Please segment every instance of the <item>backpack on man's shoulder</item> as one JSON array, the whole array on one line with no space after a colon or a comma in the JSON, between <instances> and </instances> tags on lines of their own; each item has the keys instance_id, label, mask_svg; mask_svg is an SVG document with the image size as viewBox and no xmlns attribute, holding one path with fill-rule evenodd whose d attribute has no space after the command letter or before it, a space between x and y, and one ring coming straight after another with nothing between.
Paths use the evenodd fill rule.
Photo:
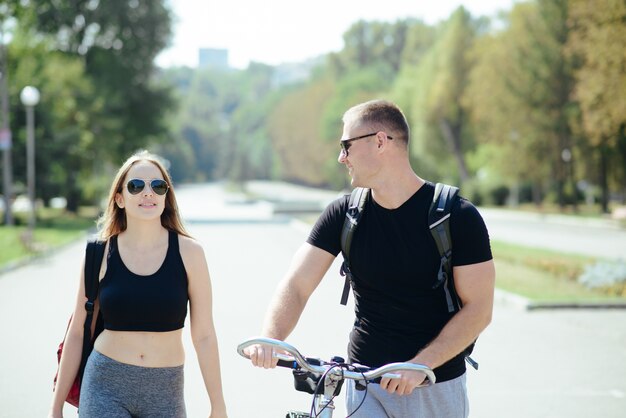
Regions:
<instances>
[{"instance_id":1,"label":"backpack on man's shoulder","mask_svg":"<svg viewBox=\"0 0 626 418\"><path fill-rule=\"evenodd\" d=\"M459 188L441 183L436 183L433 199L428 212L428 223L430 231L437 246L441 259L437 277L433 285L433 289L443 286L449 313L458 312L463 305L455 290L452 272L452 242L449 223L452 207L458 195ZM345 277L345 281L340 304L346 305L352 280L352 276L349 259L353 235L363 214L366 203L370 195L370 188L355 188L351 193L341 235L341 248L344 259L340 272ZM469 364L478 370L478 363L469 357L474 347L474 342L465 351L465 357Z\"/></svg>"}]
</instances>

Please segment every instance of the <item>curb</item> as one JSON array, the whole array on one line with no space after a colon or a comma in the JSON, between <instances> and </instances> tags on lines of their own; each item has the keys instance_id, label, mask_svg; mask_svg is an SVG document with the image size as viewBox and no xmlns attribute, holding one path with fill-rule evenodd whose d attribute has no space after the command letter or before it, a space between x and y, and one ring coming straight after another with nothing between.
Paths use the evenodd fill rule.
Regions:
<instances>
[{"instance_id":1,"label":"curb","mask_svg":"<svg viewBox=\"0 0 626 418\"><path fill-rule=\"evenodd\" d=\"M571 309L600 310L609 310L626 309L626 302L619 302L575 302L553 303L532 303L526 307L530 311L541 310L562 310Z\"/></svg>"},{"instance_id":2,"label":"curb","mask_svg":"<svg viewBox=\"0 0 626 418\"><path fill-rule=\"evenodd\" d=\"M496 288L494 292L494 302L502 305L511 307L523 310L528 310L528 308L531 304L531 300L527 298L520 295L497 288Z\"/></svg>"},{"instance_id":3,"label":"curb","mask_svg":"<svg viewBox=\"0 0 626 418\"><path fill-rule=\"evenodd\" d=\"M530 299L520 295L500 289L496 288L494 295L494 302L503 305L527 311L554 310L577 310L581 309L590 310L605 310L626 309L626 301L617 301L597 302L591 301L569 302L535 302Z\"/></svg>"}]
</instances>

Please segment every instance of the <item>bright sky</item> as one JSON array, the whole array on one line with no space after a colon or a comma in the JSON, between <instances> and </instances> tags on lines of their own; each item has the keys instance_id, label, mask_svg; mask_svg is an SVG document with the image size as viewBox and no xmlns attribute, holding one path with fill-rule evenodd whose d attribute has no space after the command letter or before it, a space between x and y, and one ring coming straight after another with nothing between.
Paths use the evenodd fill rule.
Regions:
<instances>
[{"instance_id":1,"label":"bright sky","mask_svg":"<svg viewBox=\"0 0 626 418\"><path fill-rule=\"evenodd\" d=\"M172 46L157 57L157 65L164 67L185 65L192 67L198 66L198 48L223 48L228 50L230 66L245 69L250 61L261 62L272 65L288 62L298 62L312 57L343 49L343 35L353 23L359 20L391 22L408 17L419 18L431 25L445 19L460 5L464 5L473 15L493 15L500 10L509 10L515 0L335 0L272 0L268 1L250 0L169 0L176 17Z\"/></svg>"}]
</instances>

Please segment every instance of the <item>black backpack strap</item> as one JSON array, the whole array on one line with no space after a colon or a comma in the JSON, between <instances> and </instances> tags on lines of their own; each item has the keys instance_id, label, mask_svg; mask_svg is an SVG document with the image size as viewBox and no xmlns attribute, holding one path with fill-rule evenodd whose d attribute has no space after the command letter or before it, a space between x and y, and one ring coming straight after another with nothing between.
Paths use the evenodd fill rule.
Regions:
<instances>
[{"instance_id":1,"label":"black backpack strap","mask_svg":"<svg viewBox=\"0 0 626 418\"><path fill-rule=\"evenodd\" d=\"M429 211L428 221L430 230L441 257L440 266L437 279L433 287L433 289L443 285L449 312L457 312L462 307L462 303L455 289L452 270L452 242L449 221L450 223L451 210L459 191L457 187L447 185L438 182L435 187L435 191ZM475 342L468 347L464 351L466 361L477 370L479 364L470 357Z\"/></svg>"},{"instance_id":2,"label":"black backpack strap","mask_svg":"<svg viewBox=\"0 0 626 418\"><path fill-rule=\"evenodd\" d=\"M89 240L87 244L86 251L84 273L84 277L85 295L88 299L84 306L87 313L84 325L83 346L79 375L82 377L88 356L91 351L93 343L91 340L91 329L96 298L97 298L99 283L99 273L104 253L106 242L94 240Z\"/></svg>"},{"instance_id":3,"label":"black backpack strap","mask_svg":"<svg viewBox=\"0 0 626 418\"><path fill-rule=\"evenodd\" d=\"M344 286L340 303L343 305L347 304L352 277L350 266L349 257L353 235L361 217L370 192L369 188L355 188L351 193L348 207L342 228L341 239L341 248L344 259L340 269L340 274L345 277Z\"/></svg>"},{"instance_id":4,"label":"black backpack strap","mask_svg":"<svg viewBox=\"0 0 626 418\"><path fill-rule=\"evenodd\" d=\"M452 206L459 189L455 187L440 183L436 183L435 191L429 211L428 220L430 230L439 252L441 259L437 279L433 287L433 289L443 285L449 312L455 312L459 310L461 306L460 300L456 294L452 277L452 243L449 222Z\"/></svg>"}]
</instances>

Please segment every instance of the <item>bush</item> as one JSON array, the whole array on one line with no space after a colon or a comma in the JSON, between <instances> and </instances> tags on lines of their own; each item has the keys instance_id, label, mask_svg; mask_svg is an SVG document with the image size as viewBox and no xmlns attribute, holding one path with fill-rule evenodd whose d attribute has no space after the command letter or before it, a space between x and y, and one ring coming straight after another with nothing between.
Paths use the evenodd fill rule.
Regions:
<instances>
[{"instance_id":1,"label":"bush","mask_svg":"<svg viewBox=\"0 0 626 418\"><path fill-rule=\"evenodd\" d=\"M479 206L483 205L484 201L479 182L475 179L471 179L462 184L460 191L460 195L470 200L474 205Z\"/></svg>"},{"instance_id":2,"label":"bush","mask_svg":"<svg viewBox=\"0 0 626 418\"><path fill-rule=\"evenodd\" d=\"M622 297L626 297L626 263L623 259L613 262L603 261L587 266L582 274L578 279L579 282L588 288L601 290L608 294Z\"/></svg>"},{"instance_id":3,"label":"bush","mask_svg":"<svg viewBox=\"0 0 626 418\"><path fill-rule=\"evenodd\" d=\"M490 193L491 202L496 206L505 206L507 199L509 196L510 192L508 187L504 185L500 185L491 189L489 195Z\"/></svg>"}]
</instances>

